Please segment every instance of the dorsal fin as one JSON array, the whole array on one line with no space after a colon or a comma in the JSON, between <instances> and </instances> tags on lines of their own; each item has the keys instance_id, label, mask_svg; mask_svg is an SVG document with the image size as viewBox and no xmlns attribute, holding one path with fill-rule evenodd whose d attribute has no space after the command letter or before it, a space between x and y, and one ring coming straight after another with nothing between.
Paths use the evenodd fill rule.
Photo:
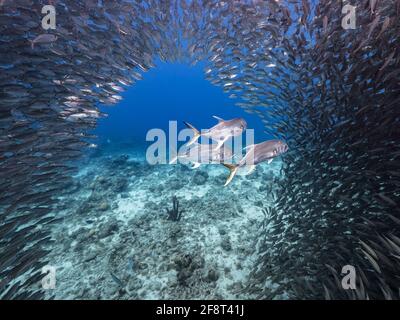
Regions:
<instances>
[{"instance_id":1,"label":"dorsal fin","mask_svg":"<svg viewBox=\"0 0 400 320\"><path fill-rule=\"evenodd\" d=\"M215 116L211 116L220 122L224 122L225 120L219 117L214 115Z\"/></svg>"}]
</instances>

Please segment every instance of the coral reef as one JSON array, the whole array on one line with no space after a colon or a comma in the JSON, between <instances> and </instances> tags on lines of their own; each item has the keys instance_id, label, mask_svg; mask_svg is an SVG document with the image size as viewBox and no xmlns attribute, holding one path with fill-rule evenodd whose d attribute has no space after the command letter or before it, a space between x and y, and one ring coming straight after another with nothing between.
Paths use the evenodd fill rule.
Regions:
<instances>
[{"instance_id":1,"label":"coral reef","mask_svg":"<svg viewBox=\"0 0 400 320\"><path fill-rule=\"evenodd\" d=\"M171 220L177 222L181 220L182 214L184 211L183 209L179 209L179 202L176 196L173 196L172 200L173 204L173 208L170 210L171 209L166 209L168 216L168 220Z\"/></svg>"},{"instance_id":2,"label":"coral reef","mask_svg":"<svg viewBox=\"0 0 400 320\"><path fill-rule=\"evenodd\" d=\"M232 299L256 297L243 290L249 285L251 272L257 257L255 245L263 218L261 203L265 198L254 193L254 189L270 183L273 190L279 176L280 161L265 167L257 168L259 178L239 177L227 188L221 187L227 174L223 167L212 165L202 168L208 177L205 184L197 184L193 178L198 173L181 165L171 166L164 165L152 166L147 165L144 158L129 154L123 157L102 152L87 161L73 181L75 187L71 189L69 205L60 212L64 219L53 231L53 236L56 240L49 255L50 263L57 267L57 288L52 292L48 292L48 298L52 295L57 299L213 299L221 298ZM178 206L178 197L185 205L185 214L180 223L167 219L164 208L169 206L175 196L174 209L181 210ZM178 178L184 186L178 190L173 190L168 186ZM120 181L125 181L123 190L119 189ZM120 162L118 172L112 169Z\"/></svg>"}]
</instances>

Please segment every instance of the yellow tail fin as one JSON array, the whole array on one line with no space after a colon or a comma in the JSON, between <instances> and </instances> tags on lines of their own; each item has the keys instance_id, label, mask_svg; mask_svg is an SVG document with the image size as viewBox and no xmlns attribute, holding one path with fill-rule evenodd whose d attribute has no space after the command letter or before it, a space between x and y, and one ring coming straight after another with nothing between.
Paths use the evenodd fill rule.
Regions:
<instances>
[{"instance_id":1,"label":"yellow tail fin","mask_svg":"<svg viewBox=\"0 0 400 320\"><path fill-rule=\"evenodd\" d=\"M224 186L227 186L232 180L236 174L239 167L238 165L226 164L222 164L231 171L228 177Z\"/></svg>"}]
</instances>

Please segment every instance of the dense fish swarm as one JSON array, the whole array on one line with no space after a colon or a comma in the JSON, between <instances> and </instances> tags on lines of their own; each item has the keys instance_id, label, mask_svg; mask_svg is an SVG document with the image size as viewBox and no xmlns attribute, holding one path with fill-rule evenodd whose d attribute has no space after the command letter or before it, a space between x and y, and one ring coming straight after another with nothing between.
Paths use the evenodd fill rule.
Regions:
<instances>
[{"instance_id":1,"label":"dense fish swarm","mask_svg":"<svg viewBox=\"0 0 400 320\"><path fill-rule=\"evenodd\" d=\"M268 208L267 227L273 230L265 235L260 262L255 276L262 281L267 274L272 282L280 284L275 292L262 292L263 297L272 297L279 291L289 291L294 298L359 299L399 299L400 276L400 145L399 141L400 115L400 94L399 23L400 1L357 1L357 29L344 31L341 26L341 4L336 1L322 1L316 8L312 19L303 8L297 13L303 23L297 26L294 34L285 38L283 48L293 60L293 65L282 62L279 56L276 64L284 65L278 75L281 83L287 83L277 93L283 104L274 106L270 117L279 116L282 120L275 125L280 137L286 139L292 151L285 159L285 177L277 196L277 207ZM356 290L343 290L341 270L347 264L356 268Z\"/></svg>"},{"instance_id":2,"label":"dense fish swarm","mask_svg":"<svg viewBox=\"0 0 400 320\"><path fill-rule=\"evenodd\" d=\"M207 79L231 95L242 99L239 106L262 117L270 134L288 142L290 151L285 158L284 178L276 198L277 207L266 208L268 229L261 235L260 260L254 271L255 285L248 290L259 291L261 297L273 297L284 291L296 298L398 298L400 264L399 205L399 107L399 23L400 1L357 1L357 30L344 30L341 25L341 4L337 1L322 1L318 5L307 0L297 1L218 1L214 0L182 1L115 1L109 0L53 1L57 10L57 29L47 31L54 36L43 36L41 8L49 1L6 0L0 2L0 177L0 298L41 298L43 293L39 285L41 267L47 263L46 254L51 248L50 227L56 223L57 201L69 182L68 178L73 171L72 163L92 141L88 133L102 115L97 104L111 105L121 101L120 91L141 79L141 73L154 66L153 60L197 62L203 60L208 62L205 72ZM357 268L357 291L345 291L340 288L340 270L347 263ZM263 284L268 280L278 284L276 292L264 291Z\"/></svg>"}]
</instances>

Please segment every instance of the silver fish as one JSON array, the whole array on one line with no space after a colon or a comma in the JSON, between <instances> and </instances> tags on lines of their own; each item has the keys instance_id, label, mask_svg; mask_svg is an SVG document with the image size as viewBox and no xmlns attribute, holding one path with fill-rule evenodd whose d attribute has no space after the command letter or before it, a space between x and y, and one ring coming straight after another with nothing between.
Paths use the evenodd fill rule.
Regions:
<instances>
[{"instance_id":1,"label":"silver fish","mask_svg":"<svg viewBox=\"0 0 400 320\"><path fill-rule=\"evenodd\" d=\"M178 158L182 163L188 162L193 164L192 169L196 169L202 164L218 164L223 162L228 161L233 158L233 153L231 149L226 146L219 148L217 144L205 144L194 143L190 147L186 148L181 152L175 158L171 160L170 164L175 163Z\"/></svg>"},{"instance_id":2,"label":"silver fish","mask_svg":"<svg viewBox=\"0 0 400 320\"><path fill-rule=\"evenodd\" d=\"M237 118L230 120L225 120L216 116L212 116L218 120L218 124L209 129L203 130L201 132L192 125L190 123L184 122L186 126L193 130L194 135L191 139L186 145L189 146L196 142L200 137L204 137L209 138L217 142L217 149L221 148L221 147L228 139L232 137L239 136L247 129L247 124L245 120L241 118Z\"/></svg>"},{"instance_id":3,"label":"silver fish","mask_svg":"<svg viewBox=\"0 0 400 320\"><path fill-rule=\"evenodd\" d=\"M245 174L249 174L253 172L258 164L265 162L271 163L273 159L288 151L288 145L284 142L280 140L270 140L257 144L248 146L244 149L248 152L239 163L235 165L224 163L224 166L230 170L230 173L225 184L226 187L232 180L237 173L239 169L247 169Z\"/></svg>"},{"instance_id":4,"label":"silver fish","mask_svg":"<svg viewBox=\"0 0 400 320\"><path fill-rule=\"evenodd\" d=\"M237 105L251 112L264 105L261 116L267 134L287 142L296 152L285 157L282 180L279 184L279 197L268 210L266 237L256 270L262 284L272 271L280 292L287 292L288 296L303 299L327 296L333 299L379 299L398 296L400 250L387 240L399 235L399 160L399 90L400 64L399 30L400 0L366 0L357 7L357 31L346 31L341 28L342 1L315 1L283 0L276 1L162 0L143 1L49 0L48 4L57 4L57 28L53 33L64 41L44 42L51 45L46 55L33 52L42 42L28 44L28 40L43 32L40 23L43 1L21 0L0 0L0 16L2 31L0 37L0 233L0 298L41 298L43 291L30 292L29 283L37 280L37 273L29 273L30 261L37 271L47 259L45 247L52 222L44 214L54 215L56 202L72 171L66 164L80 156L85 145L79 143L103 115L98 110L97 103L114 104L119 102L121 89L134 84L142 78L142 73L153 67L155 56L166 62L205 62L205 79L238 100ZM326 264L338 271L350 261L355 265L365 285L365 290L344 290L327 276ZM382 273L377 272L360 250L359 238L368 244L378 257L373 257ZM261 289L260 296L276 297L276 292ZM237 172L248 174L252 166L243 165ZM318 283L321 289L316 291L312 283ZM42 228L29 228L39 224Z\"/></svg>"},{"instance_id":5,"label":"silver fish","mask_svg":"<svg viewBox=\"0 0 400 320\"><path fill-rule=\"evenodd\" d=\"M51 43L55 42L58 38L57 36L52 34L46 34L48 33L39 35L34 39L29 41L31 44L31 48L34 49L35 44L40 43Z\"/></svg>"}]
</instances>

